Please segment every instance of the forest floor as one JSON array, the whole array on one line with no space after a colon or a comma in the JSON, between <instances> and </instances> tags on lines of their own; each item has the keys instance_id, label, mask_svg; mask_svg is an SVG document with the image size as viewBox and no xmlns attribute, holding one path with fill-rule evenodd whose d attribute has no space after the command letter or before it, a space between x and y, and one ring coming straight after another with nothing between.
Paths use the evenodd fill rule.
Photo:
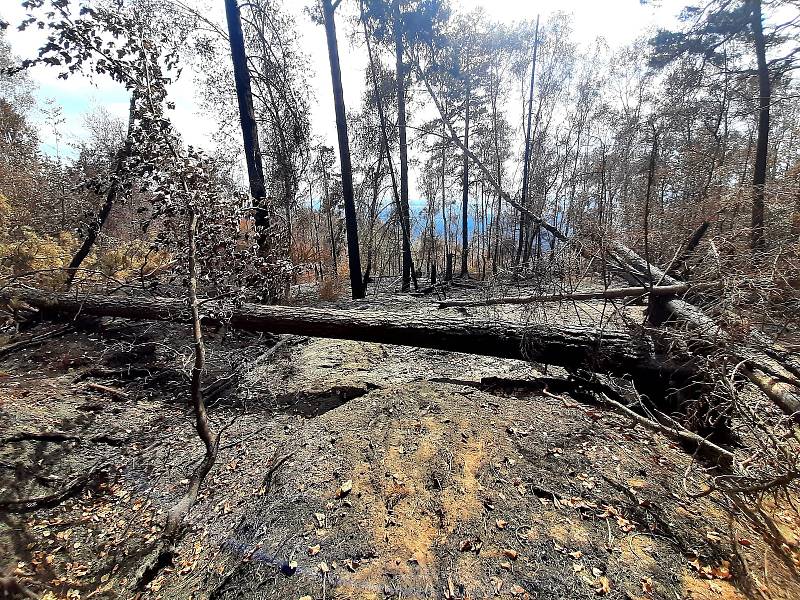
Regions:
<instances>
[{"instance_id":1,"label":"forest floor","mask_svg":"<svg viewBox=\"0 0 800 600\"><path fill-rule=\"evenodd\" d=\"M158 537L166 512L181 496L201 451L188 407L189 332L185 326L105 320L98 328L70 332L0 359L0 501L51 495L87 473L63 502L28 512L0 512L0 572L12 573L43 598L311 598L584 598L667 599L800 598L797 565L766 543L752 523L725 511L715 494L696 497L707 481L702 459L659 434L573 395L556 379L565 373L523 362L399 346L284 336L268 357L278 338L221 330L209 333L209 384L237 375L210 404L213 421L224 426L220 459L204 485L173 564L163 566L140 592L133 588L142 558ZM772 506L773 521L787 539L800 541L800 517L785 502ZM44 323L18 336L22 339L57 327ZM421 301L401 296L379 300L398 306Z\"/></svg>"}]
</instances>

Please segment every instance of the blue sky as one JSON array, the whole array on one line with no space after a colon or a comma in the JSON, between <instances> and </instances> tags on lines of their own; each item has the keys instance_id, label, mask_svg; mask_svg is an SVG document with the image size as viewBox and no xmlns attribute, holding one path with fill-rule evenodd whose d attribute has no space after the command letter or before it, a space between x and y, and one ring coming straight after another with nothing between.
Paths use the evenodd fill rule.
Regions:
<instances>
[{"instance_id":1,"label":"blue sky","mask_svg":"<svg viewBox=\"0 0 800 600\"><path fill-rule=\"evenodd\" d=\"M127 115L129 102L127 92L120 86L100 91L93 82L87 80L66 89L62 86L46 83L37 89L36 96L40 105L44 106L48 100L53 100L60 106L65 123L64 129L66 135L61 145L62 156L70 156L69 143L79 141L85 136L83 121L86 115L99 107L103 107L116 115ZM42 132L42 150L51 155L55 155L55 145L52 134L50 133L51 125L48 115L39 110L30 115Z\"/></svg>"}]
</instances>

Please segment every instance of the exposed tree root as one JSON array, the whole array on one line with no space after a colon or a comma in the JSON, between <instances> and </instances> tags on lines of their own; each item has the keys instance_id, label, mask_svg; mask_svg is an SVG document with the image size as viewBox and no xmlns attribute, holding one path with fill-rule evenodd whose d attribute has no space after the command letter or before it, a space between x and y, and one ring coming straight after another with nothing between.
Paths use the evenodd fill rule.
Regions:
<instances>
[{"instance_id":1,"label":"exposed tree root","mask_svg":"<svg viewBox=\"0 0 800 600\"><path fill-rule=\"evenodd\" d=\"M556 378L541 378L533 380L510 380L498 378L484 378L480 384L460 381L436 379L432 380L465 385L470 385L484 389L500 386L507 387L519 387L538 390L546 393L549 388L557 393L572 392L578 399L588 397L608 406L650 430L658 432L680 443L685 443L702 450L710 457L721 465L728 466L732 465L735 455L730 451L675 423L668 425L663 424L639 414L627 406L611 398L604 391L596 392L590 382Z\"/></svg>"},{"instance_id":2,"label":"exposed tree root","mask_svg":"<svg viewBox=\"0 0 800 600\"><path fill-rule=\"evenodd\" d=\"M0 444L6 444L27 441L35 441L59 443L67 441L80 441L81 437L76 435L57 431L51 432L23 432L1 439Z\"/></svg>"},{"instance_id":3,"label":"exposed tree root","mask_svg":"<svg viewBox=\"0 0 800 600\"><path fill-rule=\"evenodd\" d=\"M734 460L734 454L731 452L693 432L675 425L671 426L666 425L640 415L621 403L608 397L605 393L600 393L602 401L611 406L617 411L634 420L641 425L654 431L659 432L676 441L690 444L714 457L719 463L728 466L732 465Z\"/></svg>"},{"instance_id":4,"label":"exposed tree root","mask_svg":"<svg viewBox=\"0 0 800 600\"><path fill-rule=\"evenodd\" d=\"M100 434L89 437L84 437L57 431L55 432L24 432L10 436L0 440L0 445L29 441L33 441L55 443L61 443L67 441L72 441L80 444L85 442L103 444L114 446L122 446L126 441L126 439L115 438L105 434Z\"/></svg>"}]
</instances>

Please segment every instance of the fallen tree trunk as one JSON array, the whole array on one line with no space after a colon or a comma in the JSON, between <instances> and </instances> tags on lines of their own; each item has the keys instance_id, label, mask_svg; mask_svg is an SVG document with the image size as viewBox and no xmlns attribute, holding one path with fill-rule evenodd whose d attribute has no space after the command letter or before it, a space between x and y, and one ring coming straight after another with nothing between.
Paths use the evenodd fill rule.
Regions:
<instances>
[{"instance_id":1,"label":"fallen tree trunk","mask_svg":"<svg viewBox=\"0 0 800 600\"><path fill-rule=\"evenodd\" d=\"M418 61L414 65L419 76L425 86L439 113L443 123L447 128L451 139L482 172L486 180L504 200L508 204L520 212L528 216L534 223L548 231L556 238L562 241L567 241L568 237L553 225L547 222L542 216L531 211L519 203L500 187L500 182L486 165L468 147L456 132L454 126L447 117L446 112L423 71Z\"/></svg>"},{"instance_id":2,"label":"fallen tree trunk","mask_svg":"<svg viewBox=\"0 0 800 600\"><path fill-rule=\"evenodd\" d=\"M664 296L671 296L684 294L690 291L697 291L718 288L721 284L717 281L693 286L686 284L681 284L646 287L637 286L620 288L610 288L595 291L547 294L526 296L512 296L489 298L478 300L451 300L439 302L438 308L480 306L508 304L526 304L544 302L571 301L581 301L605 299L620 299L647 295Z\"/></svg>"},{"instance_id":3,"label":"fallen tree trunk","mask_svg":"<svg viewBox=\"0 0 800 600\"><path fill-rule=\"evenodd\" d=\"M669 274L674 272L680 265L685 264L688 259L697 247L711 225L710 221L703 221L693 233L666 268L665 272Z\"/></svg>"},{"instance_id":4,"label":"fallen tree trunk","mask_svg":"<svg viewBox=\"0 0 800 600\"><path fill-rule=\"evenodd\" d=\"M337 310L303 307L272 306L245 304L233 312L225 323L231 327L247 330L344 339L419 347L539 362L571 369L586 369L645 380L656 376L660 379L679 373L690 374L691 368L677 365L656 354L649 339L626 332L587 327L531 325L510 321L487 322L478 318L433 315L413 315L409 313L360 310ZM185 302L176 299L86 296L27 290L0 290L0 301L14 297L42 310L44 315L72 318L77 315L104 316L146 320L190 322L191 314ZM202 319L207 325L220 322L206 314Z\"/></svg>"}]
</instances>

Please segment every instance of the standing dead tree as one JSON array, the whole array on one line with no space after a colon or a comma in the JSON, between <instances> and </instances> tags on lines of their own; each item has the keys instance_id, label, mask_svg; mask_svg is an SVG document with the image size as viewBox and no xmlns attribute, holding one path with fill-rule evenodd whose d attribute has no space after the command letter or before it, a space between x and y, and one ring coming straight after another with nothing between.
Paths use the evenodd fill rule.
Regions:
<instances>
[{"instance_id":1,"label":"standing dead tree","mask_svg":"<svg viewBox=\"0 0 800 600\"><path fill-rule=\"evenodd\" d=\"M327 43L334 100L342 180L342 193L344 205L348 251L348 261L352 296L355 300L365 296L361 266L356 213L354 196L352 168L349 144L346 112L345 107L335 20L335 10L339 3L331 0L322 0L323 21Z\"/></svg>"},{"instance_id":2,"label":"standing dead tree","mask_svg":"<svg viewBox=\"0 0 800 600\"><path fill-rule=\"evenodd\" d=\"M401 153L401 183L398 189L388 137L387 122L379 87L377 73L371 39L368 29L368 18L365 13L365 5L363 0L360 5L365 42L367 47L370 75L375 97L375 102L379 118L382 148L387 160L396 212L399 216L402 240L403 262L403 288L405 292L409 287L409 282L413 279L414 289L419 289L411 251L411 237L408 201L408 184L407 149L405 118L405 100L398 99L398 112L402 107L402 114L399 118L403 124L399 126ZM396 34L396 55L398 74L398 96L405 95L405 85L401 76L405 78L405 68L403 63L402 34L399 30Z\"/></svg>"},{"instance_id":3,"label":"standing dead tree","mask_svg":"<svg viewBox=\"0 0 800 600\"><path fill-rule=\"evenodd\" d=\"M531 133L533 114L534 90L538 45L539 23L539 16L537 15L531 72L529 88L526 129L523 162L523 176L521 198L521 205L527 206L529 186L529 174L531 155ZM516 259L517 264L521 261L526 237L525 226L527 220L525 213L520 213L520 218L519 235Z\"/></svg>"},{"instance_id":4,"label":"standing dead tree","mask_svg":"<svg viewBox=\"0 0 800 600\"><path fill-rule=\"evenodd\" d=\"M268 211L264 205L267 196L251 87L250 72L248 66L238 0L225 0L225 5L237 97L250 192L255 204L255 215L254 222L261 232L259 239L263 254L269 254L267 231L269 227Z\"/></svg>"}]
</instances>

